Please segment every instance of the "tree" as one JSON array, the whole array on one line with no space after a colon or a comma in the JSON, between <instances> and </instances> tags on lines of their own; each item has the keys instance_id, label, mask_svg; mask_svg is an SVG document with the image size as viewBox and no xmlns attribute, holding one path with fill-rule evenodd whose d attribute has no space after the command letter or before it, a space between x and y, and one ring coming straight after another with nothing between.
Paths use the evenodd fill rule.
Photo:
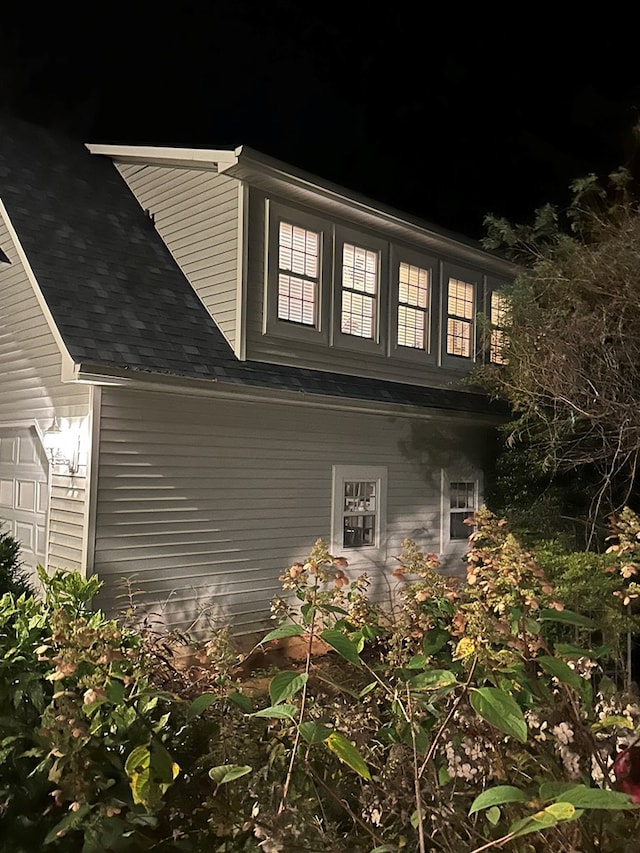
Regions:
<instances>
[{"instance_id":1,"label":"tree","mask_svg":"<svg viewBox=\"0 0 640 853\"><path fill-rule=\"evenodd\" d=\"M564 471L589 472L596 475L590 517L621 507L632 498L640 459L640 213L627 170L621 169L610 175L605 187L592 174L572 184L572 201L562 217L551 204L537 210L533 226L513 225L490 214L485 220L488 231L485 247L506 250L509 256L521 264L521 271L505 294L507 309L503 364L480 367L474 378L484 388L509 402L514 416L506 428L507 444L515 447L521 442L539 469L554 474Z\"/></svg>"}]
</instances>

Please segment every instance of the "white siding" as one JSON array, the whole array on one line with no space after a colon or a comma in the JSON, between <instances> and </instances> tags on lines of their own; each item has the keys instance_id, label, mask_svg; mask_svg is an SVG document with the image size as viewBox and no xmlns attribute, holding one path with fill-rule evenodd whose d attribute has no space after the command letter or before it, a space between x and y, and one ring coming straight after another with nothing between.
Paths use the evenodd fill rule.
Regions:
<instances>
[{"instance_id":1,"label":"white siding","mask_svg":"<svg viewBox=\"0 0 640 853\"><path fill-rule=\"evenodd\" d=\"M238 334L236 313L238 270L239 187L238 180L201 170L124 164L119 164L118 169L143 208L153 214L156 228L203 303L231 345L235 347Z\"/></svg>"},{"instance_id":2,"label":"white siding","mask_svg":"<svg viewBox=\"0 0 640 853\"><path fill-rule=\"evenodd\" d=\"M54 412L60 418L84 418L88 415L89 393L87 386L61 383L61 354L43 314L24 267L19 258L4 222L0 219L0 246L10 259L12 265L0 264L0 365L0 425L37 420L43 430L47 428ZM49 537L50 568L82 569L82 563L85 510L85 467L72 478L53 476Z\"/></svg>"},{"instance_id":3,"label":"white siding","mask_svg":"<svg viewBox=\"0 0 640 853\"><path fill-rule=\"evenodd\" d=\"M278 575L292 562L305 556L319 536L329 542L331 523L332 464L385 465L388 469L386 550L390 567L404 537L411 536L426 550L439 550L441 466L464 458L463 447L473 447L474 442L451 426L382 416L332 412L289 406L176 397L118 389L103 389L96 533L95 569L106 583L100 604L111 611L126 603L120 581L129 577L142 611L170 624L190 625L201 611L224 623L232 621L237 632L258 631L268 620L269 600L279 592ZM378 594L387 594L382 567L362 560L357 567L375 576Z\"/></svg>"}]
</instances>

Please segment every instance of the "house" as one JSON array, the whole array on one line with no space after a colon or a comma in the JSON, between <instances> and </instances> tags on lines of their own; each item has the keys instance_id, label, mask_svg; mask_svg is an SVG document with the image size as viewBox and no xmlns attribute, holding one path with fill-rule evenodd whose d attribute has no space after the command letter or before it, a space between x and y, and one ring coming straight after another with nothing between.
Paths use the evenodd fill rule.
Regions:
<instances>
[{"instance_id":1,"label":"house","mask_svg":"<svg viewBox=\"0 0 640 853\"><path fill-rule=\"evenodd\" d=\"M473 364L484 356L477 316L499 311L499 288L514 274L511 264L470 242L248 149L211 150L80 144L12 119L0 119L0 517L22 544L25 564L97 572L105 583L98 603L112 613L126 601L127 578L139 608L181 628L206 618L232 622L237 633L259 630L269 618L269 601L279 590L278 575L322 537L358 571L368 571L380 596L389 588L387 567L407 536L425 550L439 552L448 571L460 571L468 528L462 523L482 499L484 473L500 409L463 382Z\"/></svg>"}]
</instances>

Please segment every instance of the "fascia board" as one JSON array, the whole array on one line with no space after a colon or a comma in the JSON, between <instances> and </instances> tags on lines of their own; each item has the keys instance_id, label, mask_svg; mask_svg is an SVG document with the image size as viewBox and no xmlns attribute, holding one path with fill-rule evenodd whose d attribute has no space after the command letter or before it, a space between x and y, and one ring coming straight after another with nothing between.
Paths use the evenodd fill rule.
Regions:
<instances>
[{"instance_id":1,"label":"fascia board","mask_svg":"<svg viewBox=\"0 0 640 853\"><path fill-rule=\"evenodd\" d=\"M224 170L233 165L237 160L234 150L216 149L202 149L144 146L88 144L84 145L91 154L107 156L116 162L188 168L200 168L216 172Z\"/></svg>"},{"instance_id":2,"label":"fascia board","mask_svg":"<svg viewBox=\"0 0 640 853\"><path fill-rule=\"evenodd\" d=\"M430 243L434 249L448 251L458 257L462 255L476 264L487 265L499 270L506 276L515 276L520 268L512 262L484 249L477 243L464 236L440 228L402 211L385 205L300 169L291 166L245 146L235 149L236 161L225 166L219 170L251 184L259 175L308 193L310 201L319 196L329 201L344 205L378 221L382 221L418 235Z\"/></svg>"}]
</instances>

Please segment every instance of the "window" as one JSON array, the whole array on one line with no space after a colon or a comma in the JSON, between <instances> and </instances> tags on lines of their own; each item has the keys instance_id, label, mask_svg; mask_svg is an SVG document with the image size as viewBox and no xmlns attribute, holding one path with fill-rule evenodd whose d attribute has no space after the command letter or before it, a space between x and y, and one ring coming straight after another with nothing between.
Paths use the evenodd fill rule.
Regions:
<instances>
[{"instance_id":1,"label":"window","mask_svg":"<svg viewBox=\"0 0 640 853\"><path fill-rule=\"evenodd\" d=\"M465 524L465 520L473 515L476 510L476 504L477 490L475 481L451 481L449 487L450 511L450 527L449 536L450 540L465 540L469 537L471 530L469 525Z\"/></svg>"},{"instance_id":2,"label":"window","mask_svg":"<svg viewBox=\"0 0 640 853\"><path fill-rule=\"evenodd\" d=\"M316 341L325 344L329 343L329 325L327 317L330 300L331 257L332 247L332 227L329 222L315 215L266 199L265 207L267 229L266 242L265 287L263 309L263 333L306 342Z\"/></svg>"},{"instance_id":3,"label":"window","mask_svg":"<svg viewBox=\"0 0 640 853\"><path fill-rule=\"evenodd\" d=\"M317 323L318 300L320 273L320 255L321 233L284 221L280 221L278 243L278 302L277 313L278 319L313 326Z\"/></svg>"},{"instance_id":4,"label":"window","mask_svg":"<svg viewBox=\"0 0 640 853\"><path fill-rule=\"evenodd\" d=\"M384 466L359 466L339 465L333 467L333 521L332 540L334 552L339 553L344 550L355 549L379 549L383 538L387 472Z\"/></svg>"},{"instance_id":5,"label":"window","mask_svg":"<svg viewBox=\"0 0 640 853\"><path fill-rule=\"evenodd\" d=\"M342 249L342 302L340 331L344 334L373 339L377 336L377 312L379 281L379 252L345 242Z\"/></svg>"},{"instance_id":6,"label":"window","mask_svg":"<svg viewBox=\"0 0 640 853\"><path fill-rule=\"evenodd\" d=\"M404 262L399 263L398 292L397 342L399 346L423 350L428 350L428 315L430 283L430 270L426 269Z\"/></svg>"},{"instance_id":7,"label":"window","mask_svg":"<svg viewBox=\"0 0 640 853\"><path fill-rule=\"evenodd\" d=\"M446 350L447 354L467 358L471 357L473 348L474 304L474 284L456 278L450 277L448 281L447 298L447 317Z\"/></svg>"},{"instance_id":8,"label":"window","mask_svg":"<svg viewBox=\"0 0 640 853\"><path fill-rule=\"evenodd\" d=\"M491 363L502 364L506 364L506 359L504 355L505 337L505 333L504 328L506 319L507 307L507 303L504 297L498 291L492 291L490 297L490 322L491 326L490 337L490 351L489 355Z\"/></svg>"}]
</instances>

